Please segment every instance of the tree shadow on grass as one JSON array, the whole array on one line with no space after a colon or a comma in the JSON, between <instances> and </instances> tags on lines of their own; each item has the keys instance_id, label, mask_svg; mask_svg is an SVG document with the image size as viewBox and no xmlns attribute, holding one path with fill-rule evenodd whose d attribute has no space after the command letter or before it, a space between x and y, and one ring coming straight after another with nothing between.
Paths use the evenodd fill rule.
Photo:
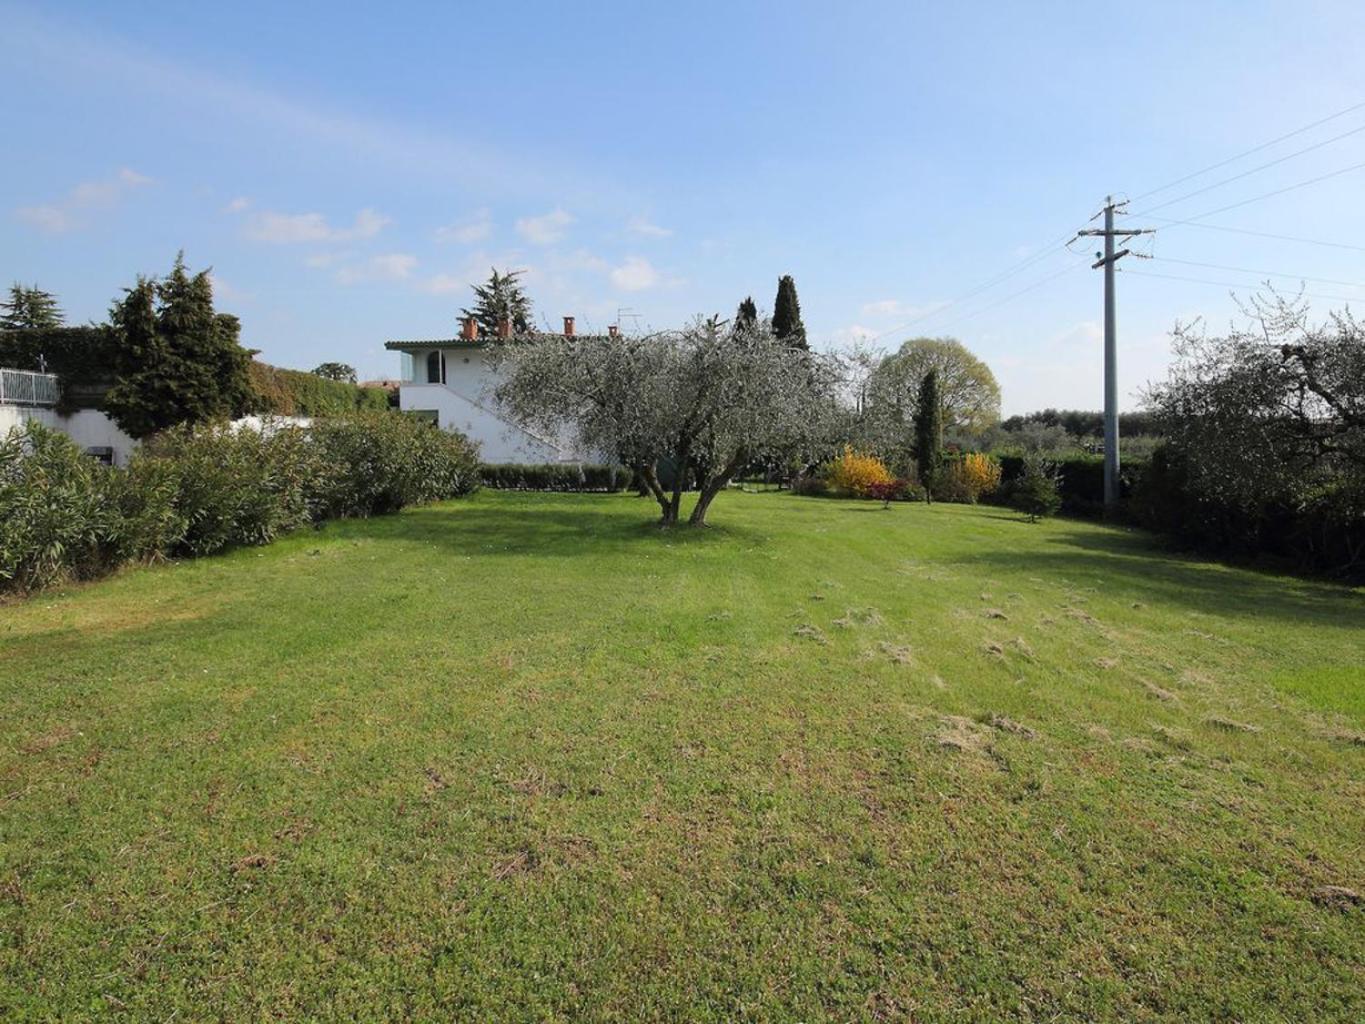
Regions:
<instances>
[{"instance_id":1,"label":"tree shadow on grass","mask_svg":"<svg viewBox=\"0 0 1365 1024\"><path fill-rule=\"evenodd\" d=\"M986 572L1005 571L1052 579L1107 583L1122 594L1155 605L1183 606L1194 612L1251 619L1272 618L1360 632L1365 625L1365 594L1330 582L1283 575L1263 569L1239 567L1173 552L1157 538L1138 530L1071 527L1060 521L1046 536L1026 545L979 550L960 561L981 565Z\"/></svg>"},{"instance_id":2,"label":"tree shadow on grass","mask_svg":"<svg viewBox=\"0 0 1365 1024\"><path fill-rule=\"evenodd\" d=\"M407 509L402 514L363 521L339 521L327 524L325 530L339 537L352 535L375 539L434 544L463 555L541 555L553 557L593 556L666 546L707 547L740 541L748 547L768 542L764 532L725 521L723 506L717 512L719 523L699 528L683 524L667 529L660 527L653 502L628 504L626 498L604 497L601 505L592 502L556 503L552 498L544 503L510 504L459 503Z\"/></svg>"}]
</instances>

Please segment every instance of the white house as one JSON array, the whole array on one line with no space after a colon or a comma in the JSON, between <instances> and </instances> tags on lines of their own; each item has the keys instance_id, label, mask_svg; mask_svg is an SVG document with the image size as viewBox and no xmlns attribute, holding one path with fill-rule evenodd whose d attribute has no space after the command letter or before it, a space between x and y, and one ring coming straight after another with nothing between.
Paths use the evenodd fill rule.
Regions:
<instances>
[{"instance_id":1,"label":"white house","mask_svg":"<svg viewBox=\"0 0 1365 1024\"><path fill-rule=\"evenodd\" d=\"M68 412L58 412L60 388L57 375L6 368L0 368L0 438L7 436L10 430L24 426L28 421L37 421L50 428L66 434L89 453L110 464L125 465L138 443L123 431L107 414L97 409L78 409Z\"/></svg>"},{"instance_id":2,"label":"white house","mask_svg":"<svg viewBox=\"0 0 1365 1024\"><path fill-rule=\"evenodd\" d=\"M403 411L430 415L441 429L457 430L481 444L481 456L484 462L532 464L591 461L563 438L541 436L513 422L499 410L492 392L498 377L487 360L489 344L515 343L508 323L503 324L496 339L480 337L477 323L471 318L465 318L459 338L385 342L386 349L401 352L400 407ZM565 316L564 336L574 338L574 318Z\"/></svg>"}]
</instances>

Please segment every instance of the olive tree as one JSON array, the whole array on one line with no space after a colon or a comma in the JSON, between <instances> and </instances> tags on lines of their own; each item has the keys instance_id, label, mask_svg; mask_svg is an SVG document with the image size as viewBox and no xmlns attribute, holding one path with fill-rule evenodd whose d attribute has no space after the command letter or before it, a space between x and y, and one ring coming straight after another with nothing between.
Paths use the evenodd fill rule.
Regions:
<instances>
[{"instance_id":1,"label":"olive tree","mask_svg":"<svg viewBox=\"0 0 1365 1024\"><path fill-rule=\"evenodd\" d=\"M1217 337L1210 337L1196 325L1178 325L1174 333L1175 358L1166 381L1149 388L1147 401L1159 414L1171 446L1187 455L1192 481L1203 496L1232 507L1250 507L1272 500L1298 501L1310 490L1347 485L1356 491L1365 477L1365 332L1348 311L1331 314L1325 323L1312 322L1306 304L1271 293L1249 301L1247 323Z\"/></svg>"},{"instance_id":2,"label":"olive tree","mask_svg":"<svg viewBox=\"0 0 1365 1024\"><path fill-rule=\"evenodd\" d=\"M713 500L747 464L762 458L791 458L823 446L834 412L833 381L822 358L781 341L764 322L736 332L717 320L699 318L685 328L641 337L616 336L567 338L550 335L503 347L495 356L501 379L494 395L504 410L529 427L572 435L581 448L602 453L634 469L660 507L662 525L677 524L687 480L694 476L700 492L688 522L703 526ZM666 460L673 468L671 487L661 484L657 466Z\"/></svg>"}]
</instances>

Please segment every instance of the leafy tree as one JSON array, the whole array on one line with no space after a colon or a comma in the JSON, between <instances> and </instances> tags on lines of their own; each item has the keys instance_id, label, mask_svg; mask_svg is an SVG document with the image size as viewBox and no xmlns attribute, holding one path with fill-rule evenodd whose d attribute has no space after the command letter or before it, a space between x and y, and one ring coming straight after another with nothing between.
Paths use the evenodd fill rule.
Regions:
<instances>
[{"instance_id":1,"label":"leafy tree","mask_svg":"<svg viewBox=\"0 0 1365 1024\"><path fill-rule=\"evenodd\" d=\"M339 362L324 362L316 367L311 371L313 375L329 380L355 384L357 380L356 370L351 365Z\"/></svg>"},{"instance_id":2,"label":"leafy tree","mask_svg":"<svg viewBox=\"0 0 1365 1024\"><path fill-rule=\"evenodd\" d=\"M739 304L734 323L734 329L737 333L755 330L758 324L758 311L752 297L747 297Z\"/></svg>"},{"instance_id":3,"label":"leafy tree","mask_svg":"<svg viewBox=\"0 0 1365 1024\"><path fill-rule=\"evenodd\" d=\"M49 329L61 326L63 322L63 314L54 297L36 286L26 288L15 282L11 287L8 300L0 303L0 330L15 330Z\"/></svg>"},{"instance_id":4,"label":"leafy tree","mask_svg":"<svg viewBox=\"0 0 1365 1024\"><path fill-rule=\"evenodd\" d=\"M1000 388L989 367L954 338L920 338L905 342L896 353L884 359L871 376L868 389L868 403L882 417L895 422L907 422L917 411L917 394L926 373L932 370L936 372L939 391L940 413L946 432L977 437L999 420Z\"/></svg>"},{"instance_id":5,"label":"leafy tree","mask_svg":"<svg viewBox=\"0 0 1365 1024\"><path fill-rule=\"evenodd\" d=\"M1010 490L1010 504L1026 515L1032 524L1046 516L1055 515L1058 509L1062 507L1062 494L1057 484L1057 469L1037 455L1030 455L1024 458L1024 468Z\"/></svg>"},{"instance_id":6,"label":"leafy tree","mask_svg":"<svg viewBox=\"0 0 1365 1024\"><path fill-rule=\"evenodd\" d=\"M791 275L783 275L779 280L773 311L772 330L775 336L792 347L808 351L809 347L794 281Z\"/></svg>"},{"instance_id":7,"label":"leafy tree","mask_svg":"<svg viewBox=\"0 0 1365 1024\"><path fill-rule=\"evenodd\" d=\"M474 316L484 337L496 338L499 324L505 320L511 321L514 333L525 334L531 330L532 314L532 303L525 293L520 279L524 271L514 270L501 273L494 267L486 284L472 286L476 299L474 307L462 309L462 316Z\"/></svg>"},{"instance_id":8,"label":"leafy tree","mask_svg":"<svg viewBox=\"0 0 1365 1024\"><path fill-rule=\"evenodd\" d=\"M1168 445L1159 463L1170 489L1159 508L1146 511L1143 520L1198 542L1239 549L1292 551L1321 568L1348 569L1365 561L1365 328L1347 312L1332 314L1324 323L1310 321L1307 304L1272 294L1250 300L1247 323L1217 338L1190 327L1177 327L1174 337L1175 357L1166 380L1148 390L1147 402L1159 414ZM1143 480L1144 504L1156 489Z\"/></svg>"},{"instance_id":9,"label":"leafy tree","mask_svg":"<svg viewBox=\"0 0 1365 1024\"><path fill-rule=\"evenodd\" d=\"M242 415L254 402L248 376L249 354L239 343L240 324L236 317L214 312L209 271L189 275L181 252L166 279L140 278L111 309L110 318L114 334L114 385L105 397L104 407L130 435L141 438L182 422L196 422Z\"/></svg>"},{"instance_id":10,"label":"leafy tree","mask_svg":"<svg viewBox=\"0 0 1365 1024\"><path fill-rule=\"evenodd\" d=\"M678 523L686 480L696 478L700 493L688 522L704 526L710 504L744 466L767 457L783 457L827 443L826 430L833 412L833 374L812 377L820 362L777 338L764 323L746 335L722 330L717 320L697 320L686 328L643 338L589 337L570 340L551 335L524 346L507 347L496 356L504 377L495 396L512 416L528 426L554 434L570 431L580 446L632 467L660 507L662 525ZM667 491L659 478L658 465L673 466L672 485Z\"/></svg>"},{"instance_id":11,"label":"leafy tree","mask_svg":"<svg viewBox=\"0 0 1365 1024\"><path fill-rule=\"evenodd\" d=\"M937 371L931 368L922 379L917 397L914 425L914 452L920 478L927 495L931 493L940 475L943 459L942 448L943 420Z\"/></svg>"}]
</instances>

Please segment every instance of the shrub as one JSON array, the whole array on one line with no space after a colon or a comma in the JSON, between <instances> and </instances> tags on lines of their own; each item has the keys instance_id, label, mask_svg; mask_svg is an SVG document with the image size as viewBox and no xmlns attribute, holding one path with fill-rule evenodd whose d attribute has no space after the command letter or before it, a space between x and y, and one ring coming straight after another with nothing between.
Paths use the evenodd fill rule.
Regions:
<instances>
[{"instance_id":1,"label":"shrub","mask_svg":"<svg viewBox=\"0 0 1365 1024\"><path fill-rule=\"evenodd\" d=\"M857 452L847 446L842 455L827 465L825 475L829 488L838 495L861 497L868 496L872 487L891 484L893 477L883 462L874 456Z\"/></svg>"},{"instance_id":2,"label":"shrub","mask_svg":"<svg viewBox=\"0 0 1365 1024\"><path fill-rule=\"evenodd\" d=\"M99 574L112 559L117 549L119 520L106 499L106 471L66 436L34 422L13 430L0 444L0 586L25 590L41 588L67 575L82 578Z\"/></svg>"},{"instance_id":3,"label":"shrub","mask_svg":"<svg viewBox=\"0 0 1365 1024\"><path fill-rule=\"evenodd\" d=\"M981 453L969 453L961 457L953 459L943 465L935 482L934 495L938 500L973 504L996 491L1001 483L1002 471L1000 463L991 456Z\"/></svg>"},{"instance_id":4,"label":"shrub","mask_svg":"<svg viewBox=\"0 0 1365 1024\"><path fill-rule=\"evenodd\" d=\"M1055 467L1035 455L1025 459L1023 470L1020 476L1011 487L1010 504L1029 517L1030 522L1035 522L1040 518L1055 514L1061 506L1062 502L1058 484L1058 475Z\"/></svg>"},{"instance_id":5,"label":"shrub","mask_svg":"<svg viewBox=\"0 0 1365 1024\"><path fill-rule=\"evenodd\" d=\"M828 496L830 492L829 483L823 472L818 471L813 473L804 473L796 476L791 480L790 487L793 494L805 496Z\"/></svg>"},{"instance_id":6,"label":"shrub","mask_svg":"<svg viewBox=\"0 0 1365 1024\"><path fill-rule=\"evenodd\" d=\"M133 480L154 481L173 488L172 505L183 521L183 532L167 553L195 555L210 554L231 546L267 544L280 534L312 521L311 500L321 476L320 466L303 429L268 425L260 431L219 426L195 428L185 425L166 430L135 455L129 475Z\"/></svg>"},{"instance_id":7,"label":"shrub","mask_svg":"<svg viewBox=\"0 0 1365 1024\"><path fill-rule=\"evenodd\" d=\"M90 578L123 562L175 555L205 555L232 546L268 543L280 534L320 519L395 511L405 505L458 496L478 487L477 447L459 435L443 432L413 418L385 413L323 421L307 429L267 422L262 430L179 426L162 433L140 449L127 469L105 467L90 459L67 437L33 423L0 441L0 589L36 590L63 577Z\"/></svg>"},{"instance_id":8,"label":"shrub","mask_svg":"<svg viewBox=\"0 0 1365 1024\"><path fill-rule=\"evenodd\" d=\"M393 512L405 506L458 496L475 490L479 484L477 446L459 434L443 431L412 417L387 414L365 414L349 418L319 421L308 431L324 468L318 491L315 518L363 517Z\"/></svg>"}]
</instances>

